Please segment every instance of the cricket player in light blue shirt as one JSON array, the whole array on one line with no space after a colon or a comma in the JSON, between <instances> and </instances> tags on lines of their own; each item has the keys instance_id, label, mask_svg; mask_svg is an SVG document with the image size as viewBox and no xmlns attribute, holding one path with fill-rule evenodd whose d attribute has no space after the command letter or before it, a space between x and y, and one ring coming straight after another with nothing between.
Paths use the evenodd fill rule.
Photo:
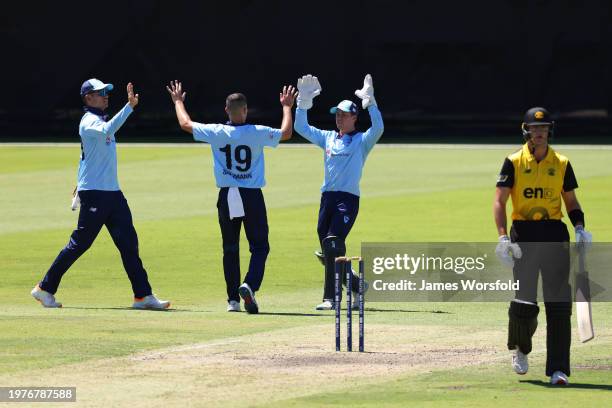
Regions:
<instances>
[{"instance_id":1,"label":"cricket player in light blue shirt","mask_svg":"<svg viewBox=\"0 0 612 408\"><path fill-rule=\"evenodd\" d=\"M185 93L180 82L173 80L167 88L174 104L179 124L184 131L191 133L196 141L209 143L213 154L213 167L217 186L220 190L217 204L219 221L223 243L223 264L228 300L227 312L240 311L240 296L244 301L245 309L252 314L258 313L259 309L254 293L259 290L263 279L265 264L269 251L267 213L261 188L265 185L263 147L275 147L282 141L290 139L292 135L292 109L296 96L296 90L291 86L285 86L279 96L283 111L282 125L280 129L246 123L248 110L246 97L238 92L227 96L225 110L230 120L224 124L204 124L191 121L184 105ZM239 240L242 223L248 240L251 257L248 272L240 285Z\"/></svg>"},{"instance_id":2,"label":"cricket player in light blue shirt","mask_svg":"<svg viewBox=\"0 0 612 408\"><path fill-rule=\"evenodd\" d=\"M330 109L330 113L335 115L337 130L321 130L308 124L307 112L312 106L313 98L319 95L322 89L316 76L306 75L298 80L298 95L295 125L295 130L306 139L324 149L324 181L321 189L322 193L317 230L323 254L318 254L322 259L325 266L325 277L323 303L317 306L316 310L329 310L333 308L335 258L346 254L345 240L353 225L358 214L360 193L359 184L367 156L382 135L384 128L381 114L375 101L372 78L369 74L365 76L363 88L354 92L362 101L362 107L369 112L372 126L364 132L357 131L355 127L358 114L357 104L345 99ZM352 292L358 292L358 279L352 279Z\"/></svg>"},{"instance_id":3,"label":"cricket player in light blue shirt","mask_svg":"<svg viewBox=\"0 0 612 408\"><path fill-rule=\"evenodd\" d=\"M131 82L127 86L128 102L111 120L105 112L109 102L109 94L114 85L105 83L93 77L82 84L80 94L84 104L85 111L79 126L79 134L81 138L81 154L78 173L77 190L73 206L73 211L79 201L81 205L77 227L73 232L68 243L56 258L43 279L31 292L32 296L46 307L59 307L63 305L55 300L55 295L63 275L70 267L92 244L102 227L106 226L120 254L134 294L133 307L139 309L167 309L171 302L158 300L152 292L146 271L139 256L138 238L133 224L131 212L126 199L119 187L117 176L117 163L115 134L127 119L139 101L139 95L135 94Z\"/></svg>"}]
</instances>

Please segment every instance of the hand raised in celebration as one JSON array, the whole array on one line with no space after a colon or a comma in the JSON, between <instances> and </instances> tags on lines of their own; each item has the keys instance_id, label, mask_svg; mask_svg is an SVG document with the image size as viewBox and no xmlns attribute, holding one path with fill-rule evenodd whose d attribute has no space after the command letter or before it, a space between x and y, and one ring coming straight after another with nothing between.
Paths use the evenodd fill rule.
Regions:
<instances>
[{"instance_id":1,"label":"hand raised in celebration","mask_svg":"<svg viewBox=\"0 0 612 408\"><path fill-rule=\"evenodd\" d=\"M376 102L374 96L374 92L373 81L371 75L367 74L364 79L363 87L360 89L355 91L355 95L362 99L362 105L363 109L367 109L371 105L376 106Z\"/></svg>"},{"instance_id":2,"label":"hand raised in celebration","mask_svg":"<svg viewBox=\"0 0 612 408\"><path fill-rule=\"evenodd\" d=\"M183 92L182 85L182 83L177 80L170 82L169 86L165 86L170 95L173 103L175 103L179 101L184 102L186 96L186 92Z\"/></svg>"},{"instance_id":3,"label":"hand raised in celebration","mask_svg":"<svg viewBox=\"0 0 612 408\"><path fill-rule=\"evenodd\" d=\"M133 85L131 82L127 84L127 91L128 101L129 105L133 108L139 103L139 94L134 94Z\"/></svg>"},{"instance_id":4,"label":"hand raised in celebration","mask_svg":"<svg viewBox=\"0 0 612 408\"><path fill-rule=\"evenodd\" d=\"M281 105L284 106L292 107L294 104L295 100L297 96L297 91L293 86L289 85L290 86L284 86L282 91L279 96Z\"/></svg>"}]
</instances>

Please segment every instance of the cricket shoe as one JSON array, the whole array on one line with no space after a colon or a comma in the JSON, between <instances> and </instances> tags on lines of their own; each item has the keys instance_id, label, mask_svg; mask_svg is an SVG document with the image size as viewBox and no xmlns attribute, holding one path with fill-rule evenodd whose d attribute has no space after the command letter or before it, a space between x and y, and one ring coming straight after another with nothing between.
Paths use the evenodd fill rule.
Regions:
<instances>
[{"instance_id":1,"label":"cricket shoe","mask_svg":"<svg viewBox=\"0 0 612 408\"><path fill-rule=\"evenodd\" d=\"M352 305L352 310L359 310L359 296L357 292L352 292L352 296L353 300ZM365 298L365 295L368 290L369 286L368 282L364 281L364 290L363 294ZM365 304L365 300L364 298L364 302Z\"/></svg>"},{"instance_id":2,"label":"cricket shoe","mask_svg":"<svg viewBox=\"0 0 612 408\"><path fill-rule=\"evenodd\" d=\"M227 312L241 312L240 302L239 301L231 300L228 303L227 308Z\"/></svg>"},{"instance_id":3,"label":"cricket shoe","mask_svg":"<svg viewBox=\"0 0 612 408\"><path fill-rule=\"evenodd\" d=\"M135 309L150 309L159 310L168 309L170 306L170 301L165 301L157 299L155 295L151 294L142 298L134 298L134 302L132 307Z\"/></svg>"},{"instance_id":4,"label":"cricket shoe","mask_svg":"<svg viewBox=\"0 0 612 408\"><path fill-rule=\"evenodd\" d=\"M247 313L252 314L256 314L259 312L257 303L255 299L254 293L252 291L250 287L247 283L243 283L239 288L239 293L244 302L245 310L246 308Z\"/></svg>"},{"instance_id":5,"label":"cricket shoe","mask_svg":"<svg viewBox=\"0 0 612 408\"><path fill-rule=\"evenodd\" d=\"M517 347L512 354L512 366L514 370L517 374L522 375L526 374L528 370L528 356L520 351Z\"/></svg>"},{"instance_id":6,"label":"cricket shoe","mask_svg":"<svg viewBox=\"0 0 612 408\"><path fill-rule=\"evenodd\" d=\"M326 299L322 301L322 303L316 306L316 310L334 310L334 303L332 300Z\"/></svg>"},{"instance_id":7,"label":"cricket shoe","mask_svg":"<svg viewBox=\"0 0 612 408\"><path fill-rule=\"evenodd\" d=\"M31 295L45 307L48 308L61 308L62 304L56 301L54 295L48 292L43 290L37 284L31 292Z\"/></svg>"},{"instance_id":8,"label":"cricket shoe","mask_svg":"<svg viewBox=\"0 0 612 408\"><path fill-rule=\"evenodd\" d=\"M569 381L567 375L561 371L555 371L551 377L550 382L553 385L569 385Z\"/></svg>"}]
</instances>

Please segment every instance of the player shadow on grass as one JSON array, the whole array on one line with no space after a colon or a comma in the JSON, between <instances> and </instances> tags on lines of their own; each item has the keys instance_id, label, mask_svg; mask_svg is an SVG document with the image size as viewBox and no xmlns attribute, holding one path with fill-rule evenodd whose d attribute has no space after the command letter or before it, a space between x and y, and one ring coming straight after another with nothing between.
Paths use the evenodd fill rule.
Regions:
<instances>
[{"instance_id":1,"label":"player shadow on grass","mask_svg":"<svg viewBox=\"0 0 612 408\"><path fill-rule=\"evenodd\" d=\"M282 316L286 316L307 317L319 317L328 316L328 314L320 313L321 314L313 313L309 313L287 312L259 312L258 314L263 315Z\"/></svg>"},{"instance_id":2,"label":"player shadow on grass","mask_svg":"<svg viewBox=\"0 0 612 408\"><path fill-rule=\"evenodd\" d=\"M180 308L158 309L137 309L129 307L96 307L74 306L65 306L64 309L87 310L108 310L131 311L144 311L174 313L188 312L191 313L216 313L221 311L219 310L196 310ZM294 316L317 317L325 316L325 314L303 313L281 312L259 312L260 315Z\"/></svg>"},{"instance_id":3,"label":"player shadow on grass","mask_svg":"<svg viewBox=\"0 0 612 408\"><path fill-rule=\"evenodd\" d=\"M183 311L195 312L190 310L180 310L171 308L165 309L138 309L130 307L95 307L73 306L63 306L62 309L88 310L120 310L139 311L143 311L166 312L185 312Z\"/></svg>"},{"instance_id":4,"label":"player shadow on grass","mask_svg":"<svg viewBox=\"0 0 612 408\"><path fill-rule=\"evenodd\" d=\"M63 309L88 310L104 310L135 311L143 311L175 313L187 312L194 313L211 313L220 312L217 310L196 310L179 308L172 308L159 310L157 309L137 309L130 307L98 307L76 306L64 306ZM384 309L367 307L363 310L366 312L388 312L411 313L449 314L455 314L451 312L436 310L415 310L393 309ZM330 314L325 312L317 313L282 312L259 312L260 315L283 316L308 317L320 317L329 316Z\"/></svg>"},{"instance_id":5,"label":"player shadow on grass","mask_svg":"<svg viewBox=\"0 0 612 408\"><path fill-rule=\"evenodd\" d=\"M364 308L365 313L366 312L389 312L412 313L419 313L442 314L455 314L452 312L437 310L417 310L395 309L384 309L371 307L368 307Z\"/></svg>"},{"instance_id":6,"label":"player shadow on grass","mask_svg":"<svg viewBox=\"0 0 612 408\"><path fill-rule=\"evenodd\" d=\"M586 389L601 390L612 391L612 385L602 384L578 383L570 383L569 385L561 387L558 385L553 385L548 382L540 380L519 380L519 382L543 387L548 388L552 388L559 389L563 388Z\"/></svg>"}]
</instances>

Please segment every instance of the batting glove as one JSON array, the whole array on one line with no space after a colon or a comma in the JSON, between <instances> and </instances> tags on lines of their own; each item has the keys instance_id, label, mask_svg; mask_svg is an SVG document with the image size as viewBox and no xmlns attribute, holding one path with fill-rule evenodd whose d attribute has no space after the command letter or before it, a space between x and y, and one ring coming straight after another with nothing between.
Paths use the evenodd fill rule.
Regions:
<instances>
[{"instance_id":1,"label":"batting glove","mask_svg":"<svg viewBox=\"0 0 612 408\"><path fill-rule=\"evenodd\" d=\"M507 235L503 235L499 237L499 241L496 247L495 252L497 256L504 265L512 269L514 265L514 258L518 259L522 257L522 252L520 246L516 243L512 243Z\"/></svg>"},{"instance_id":2,"label":"batting glove","mask_svg":"<svg viewBox=\"0 0 612 408\"><path fill-rule=\"evenodd\" d=\"M297 109L310 109L313 104L313 99L321 93L322 89L317 77L309 74L302 77L298 79L297 87L299 93L297 99Z\"/></svg>"},{"instance_id":3,"label":"batting glove","mask_svg":"<svg viewBox=\"0 0 612 408\"><path fill-rule=\"evenodd\" d=\"M372 78L370 74L367 74L364 79L363 88L355 91L355 95L362 100L362 106L364 110L371 106L377 106L374 96L374 91Z\"/></svg>"},{"instance_id":4,"label":"batting glove","mask_svg":"<svg viewBox=\"0 0 612 408\"><path fill-rule=\"evenodd\" d=\"M578 225L575 229L575 236L576 244L581 244L585 245L585 248L590 248L590 247L592 243L592 235L590 232L586 231L582 225Z\"/></svg>"}]
</instances>

